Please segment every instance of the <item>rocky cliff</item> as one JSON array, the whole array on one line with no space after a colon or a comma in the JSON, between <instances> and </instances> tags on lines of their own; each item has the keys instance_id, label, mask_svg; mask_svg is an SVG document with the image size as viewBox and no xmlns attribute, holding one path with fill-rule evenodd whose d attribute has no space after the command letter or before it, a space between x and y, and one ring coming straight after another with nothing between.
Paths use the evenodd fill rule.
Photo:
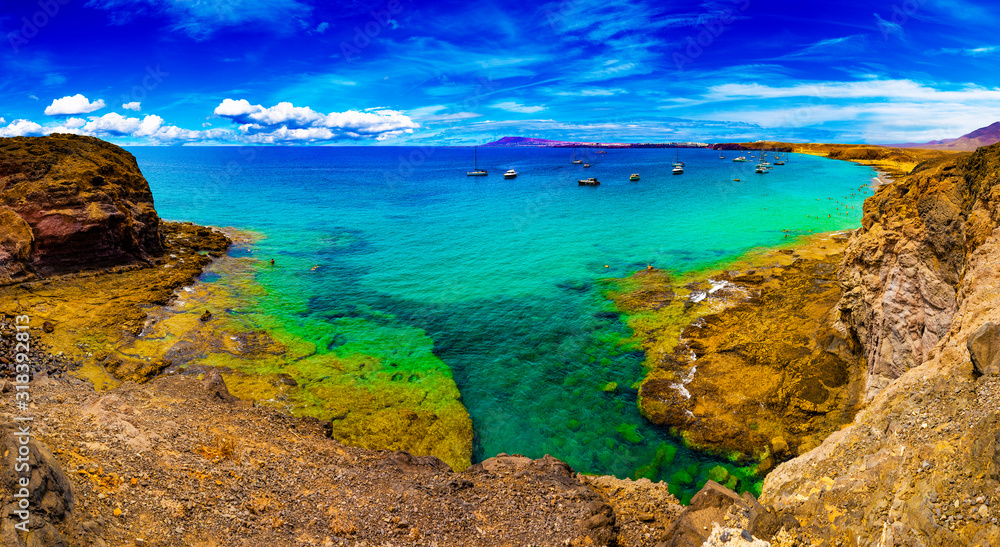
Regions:
<instances>
[{"instance_id":1,"label":"rocky cliff","mask_svg":"<svg viewBox=\"0 0 1000 547\"><path fill-rule=\"evenodd\" d=\"M921 165L903 182L885 187L865 203L862 227L851 240L838 276L845 292L840 304L841 319L862 344L867 359L866 398L870 399L896 377L927 360L932 350L948 332L959 304L958 293L967 270L969 258L989 237L996 226L994 204L991 199L994 153L985 150L969 159L939 160Z\"/></svg>"},{"instance_id":2,"label":"rocky cliff","mask_svg":"<svg viewBox=\"0 0 1000 547\"><path fill-rule=\"evenodd\" d=\"M119 147L92 137L56 134L46 137L0 139L0 283L76 270L111 266L145 260L162 252L158 217L154 209L151 192L133 156Z\"/></svg>"},{"instance_id":3,"label":"rocky cliff","mask_svg":"<svg viewBox=\"0 0 1000 547\"><path fill-rule=\"evenodd\" d=\"M996 545L1000 540L1000 383L997 374L1000 298L1000 144L966 155L920 164L910 176L884 188L866 202L863 225L851 240L839 274L845 293L839 306L843 324L856 336L867 358L866 396L869 402L852 424L828 437L819 448L780 466L765 479L763 500L797 517L815 541L849 545Z\"/></svg>"}]
</instances>

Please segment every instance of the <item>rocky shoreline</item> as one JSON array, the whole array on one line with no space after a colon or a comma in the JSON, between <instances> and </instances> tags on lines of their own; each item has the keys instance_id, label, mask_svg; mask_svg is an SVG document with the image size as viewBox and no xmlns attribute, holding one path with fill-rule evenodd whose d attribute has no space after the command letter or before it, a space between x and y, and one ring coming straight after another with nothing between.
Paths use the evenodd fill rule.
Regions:
<instances>
[{"instance_id":1,"label":"rocky shoreline","mask_svg":"<svg viewBox=\"0 0 1000 547\"><path fill-rule=\"evenodd\" d=\"M1000 296L1000 144L970 154L933 157L865 201L863 227L848 237L817 235L808 244L773 252L728 274L680 283L655 270L638 272L615 297L618 304L648 314L699 315L697 324L669 319L633 324L648 335L647 351L664 358L641 394L644 413L671 426L693 446L710 446L757 463L756 479L766 473L759 501L711 481L683 508L662 483L581 476L559 460L500 454L457 473L438 457L347 446L330 437L333 423L283 412L232 396L242 388L231 370L199 366L179 367L164 355L121 352L122 335L137 339L150 328L150 314L166 304L230 246L225 235L202 227L155 220L161 247L140 249L114 231L139 229L139 224L107 220L139 213L146 227L155 223L143 204L142 184L89 155L128 154L81 137L0 140L1 146L53 147L44 163L0 164L0 202L32 229L28 235L12 221L13 235L0 240L0 267L9 282L0 291L4 319L29 311L35 361L31 413L36 417L31 498L36 517L29 535L15 530L12 460L0 472L4 511L0 534L9 545L646 545L660 547L710 545L990 545L1000 542L1000 379ZM40 219L56 209L24 207L32 183L51 184L47 172L61 176L61 201L45 201L77 219L89 236L38 236ZM24 243L59 240L79 251L92 244L104 249L93 269L70 267L58 245ZM737 396L751 384L769 404ZM686 355L697 355L701 373L689 377ZM0 442L17 450L10 426L0 430ZM214 323L197 308L183 323ZM108 192L118 183L135 186L129 193ZM11 424L14 407L4 406L0 419ZM691 398L677 400L678 382Z\"/></svg>"}]
</instances>

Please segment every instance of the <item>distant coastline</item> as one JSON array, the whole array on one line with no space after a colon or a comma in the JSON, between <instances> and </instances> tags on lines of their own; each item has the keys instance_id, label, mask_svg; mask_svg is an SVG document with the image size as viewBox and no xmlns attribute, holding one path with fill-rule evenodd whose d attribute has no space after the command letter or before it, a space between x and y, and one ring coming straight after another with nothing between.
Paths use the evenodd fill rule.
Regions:
<instances>
[{"instance_id":1,"label":"distant coastline","mask_svg":"<svg viewBox=\"0 0 1000 547\"><path fill-rule=\"evenodd\" d=\"M600 148L710 148L710 143L692 142L652 143L617 143L561 141L522 137L505 137L479 146L486 147L541 147L558 148L577 147Z\"/></svg>"}]
</instances>

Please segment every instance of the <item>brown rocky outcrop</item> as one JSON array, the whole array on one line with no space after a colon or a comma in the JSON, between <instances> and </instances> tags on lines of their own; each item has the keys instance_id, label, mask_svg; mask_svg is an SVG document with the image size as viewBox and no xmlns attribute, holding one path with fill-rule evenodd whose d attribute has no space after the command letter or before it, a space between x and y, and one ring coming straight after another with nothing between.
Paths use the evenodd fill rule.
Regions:
<instances>
[{"instance_id":1,"label":"brown rocky outcrop","mask_svg":"<svg viewBox=\"0 0 1000 547\"><path fill-rule=\"evenodd\" d=\"M940 160L921 165L905 181L884 187L865 202L862 227L851 240L839 276L844 292L840 307L841 319L863 348L868 368L864 394L868 400L901 374L927 360L931 351L948 331L957 308L957 295L969 255L980 245L996 225L987 209L989 202L988 191L982 196L982 169L987 161L983 154L959 160Z\"/></svg>"},{"instance_id":2,"label":"brown rocky outcrop","mask_svg":"<svg viewBox=\"0 0 1000 547\"><path fill-rule=\"evenodd\" d=\"M162 252L158 217L153 207L153 200L149 187L132 155L119 147L92 137L57 134L45 137L23 137L0 139L0 283L8 283L34 276L111 266L145 260Z\"/></svg>"},{"instance_id":3,"label":"brown rocky outcrop","mask_svg":"<svg viewBox=\"0 0 1000 547\"><path fill-rule=\"evenodd\" d=\"M988 346L980 343L1000 317L1000 145L996 144L966 156L923 164L910 176L884 188L866 202L864 224L852 240L840 277L846 291L841 307L843 323L856 334L868 358L868 404L851 425L831 435L817 449L779 466L765 480L762 500L796 517L803 526L800 537L805 544L980 546L1000 544L1000 377L975 373L972 352L982 372L992 363Z\"/></svg>"},{"instance_id":4,"label":"brown rocky outcrop","mask_svg":"<svg viewBox=\"0 0 1000 547\"><path fill-rule=\"evenodd\" d=\"M641 385L639 403L642 414L654 423L669 427L692 445L762 462L761 473L768 471L773 464L815 447L824 437L851 421L859 403L865 365L855 342L836 321L836 307L842 295L836 275L846 241L845 233L815 238L810 244L761 257L767 265L712 276L716 284L728 284L702 300L702 305L730 293L734 302L697 320L682 331L679 344L665 355L647 341L646 349L655 364ZM643 303L653 291L646 285L628 294ZM619 297L618 304L631 311L644 309L637 303ZM636 330L647 340L660 335L658 330Z\"/></svg>"}]
</instances>

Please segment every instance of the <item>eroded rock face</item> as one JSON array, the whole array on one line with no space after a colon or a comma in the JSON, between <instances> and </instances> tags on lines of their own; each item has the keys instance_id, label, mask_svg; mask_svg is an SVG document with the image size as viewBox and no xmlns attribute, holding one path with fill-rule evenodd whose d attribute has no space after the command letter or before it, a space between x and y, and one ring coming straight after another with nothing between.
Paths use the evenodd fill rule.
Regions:
<instances>
[{"instance_id":1,"label":"eroded rock face","mask_svg":"<svg viewBox=\"0 0 1000 547\"><path fill-rule=\"evenodd\" d=\"M992 231L997 222L986 212L982 196L982 170L990 167L978 163L993 161L981 157L956 161L941 160L920 166L906 180L882 188L865 202L862 227L851 240L838 276L845 292L839 306L842 321L862 344L868 367L865 389L866 400L870 400L890 382L908 370L927 360L931 351L948 331L957 308L957 292L969 255L982 243L984 235Z\"/></svg>"},{"instance_id":2,"label":"eroded rock face","mask_svg":"<svg viewBox=\"0 0 1000 547\"><path fill-rule=\"evenodd\" d=\"M980 372L988 371L993 363L991 326L1000 322L1000 146L992 146L950 161L923 166L912 176L882 190L866 204L865 226L852 242L842 274L849 291L842 304L845 321L855 330L869 357L869 403L850 426L832 434L817 449L779 466L765 479L763 501L795 516L802 525L803 544L912 545L1000 545L1000 378L992 374L974 374L973 354Z\"/></svg>"},{"instance_id":3,"label":"eroded rock face","mask_svg":"<svg viewBox=\"0 0 1000 547\"><path fill-rule=\"evenodd\" d=\"M36 274L41 276L78 270L111 266L139 261L162 252L158 218L149 187L132 155L119 147L92 137L57 134L46 137L23 137L0 139L0 284L24 279Z\"/></svg>"}]
</instances>

